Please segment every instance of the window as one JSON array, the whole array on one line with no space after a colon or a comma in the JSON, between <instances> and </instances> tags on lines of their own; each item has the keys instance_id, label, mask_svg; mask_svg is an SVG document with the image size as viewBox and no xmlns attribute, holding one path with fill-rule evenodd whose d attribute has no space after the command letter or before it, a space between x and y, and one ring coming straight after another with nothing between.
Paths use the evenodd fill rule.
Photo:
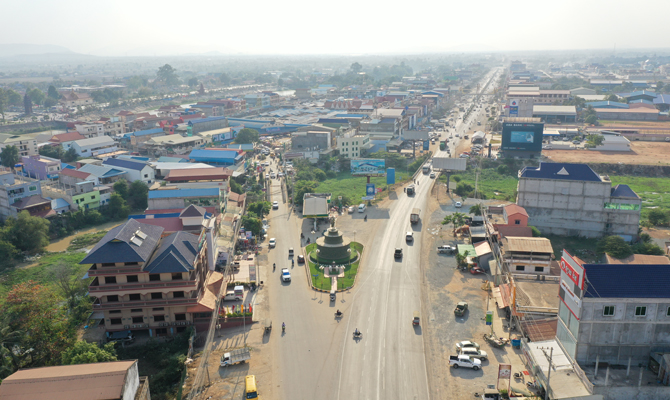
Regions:
<instances>
[{"instance_id":1,"label":"window","mask_svg":"<svg viewBox=\"0 0 670 400\"><path fill-rule=\"evenodd\" d=\"M535 272L544 272L544 267L538 266L535 267Z\"/></svg>"},{"instance_id":2,"label":"window","mask_svg":"<svg viewBox=\"0 0 670 400\"><path fill-rule=\"evenodd\" d=\"M128 283L131 283L138 282L138 276L136 275L128 275L126 278Z\"/></svg>"},{"instance_id":3,"label":"window","mask_svg":"<svg viewBox=\"0 0 670 400\"><path fill-rule=\"evenodd\" d=\"M522 221L518 220L515 220L515 225L520 225L520 222Z\"/></svg>"},{"instance_id":4,"label":"window","mask_svg":"<svg viewBox=\"0 0 670 400\"><path fill-rule=\"evenodd\" d=\"M670 316L670 307L668 307L666 314L666 316Z\"/></svg>"},{"instance_id":5,"label":"window","mask_svg":"<svg viewBox=\"0 0 670 400\"><path fill-rule=\"evenodd\" d=\"M137 316L139 317L132 317L132 322L133 324L137 324L140 323L140 324L144 322L144 320L142 316Z\"/></svg>"},{"instance_id":6,"label":"window","mask_svg":"<svg viewBox=\"0 0 670 400\"><path fill-rule=\"evenodd\" d=\"M109 313L112 314L117 314L121 313L121 310L110 310Z\"/></svg>"},{"instance_id":7,"label":"window","mask_svg":"<svg viewBox=\"0 0 670 400\"><path fill-rule=\"evenodd\" d=\"M117 283L116 277L105 277L105 283L108 284L113 284Z\"/></svg>"},{"instance_id":8,"label":"window","mask_svg":"<svg viewBox=\"0 0 670 400\"><path fill-rule=\"evenodd\" d=\"M143 309L141 308L137 309L132 309L130 310L132 314L133 313L138 312L142 312Z\"/></svg>"},{"instance_id":9,"label":"window","mask_svg":"<svg viewBox=\"0 0 670 400\"><path fill-rule=\"evenodd\" d=\"M164 307L156 307L151 309L154 311L163 311L164 309Z\"/></svg>"},{"instance_id":10,"label":"window","mask_svg":"<svg viewBox=\"0 0 670 400\"><path fill-rule=\"evenodd\" d=\"M186 319L186 314L175 314L175 320L178 321L185 321Z\"/></svg>"},{"instance_id":11,"label":"window","mask_svg":"<svg viewBox=\"0 0 670 400\"><path fill-rule=\"evenodd\" d=\"M172 273L172 280L182 280L183 278L182 273Z\"/></svg>"},{"instance_id":12,"label":"window","mask_svg":"<svg viewBox=\"0 0 670 400\"><path fill-rule=\"evenodd\" d=\"M605 306L603 310L603 315L606 316L613 316L615 313L615 306Z\"/></svg>"},{"instance_id":13,"label":"window","mask_svg":"<svg viewBox=\"0 0 670 400\"><path fill-rule=\"evenodd\" d=\"M113 325L118 325L122 324L122 319L120 318L113 318L110 320L110 324Z\"/></svg>"},{"instance_id":14,"label":"window","mask_svg":"<svg viewBox=\"0 0 670 400\"><path fill-rule=\"evenodd\" d=\"M521 265L517 265L516 267L516 271L525 271L525 266Z\"/></svg>"},{"instance_id":15,"label":"window","mask_svg":"<svg viewBox=\"0 0 670 400\"><path fill-rule=\"evenodd\" d=\"M155 315L154 317L154 321L157 322L161 322L165 321L165 316L163 315Z\"/></svg>"},{"instance_id":16,"label":"window","mask_svg":"<svg viewBox=\"0 0 670 400\"><path fill-rule=\"evenodd\" d=\"M150 274L149 276L149 280L152 281L160 281L160 274Z\"/></svg>"},{"instance_id":17,"label":"window","mask_svg":"<svg viewBox=\"0 0 670 400\"><path fill-rule=\"evenodd\" d=\"M95 200L95 196L91 196L91 200Z\"/></svg>"},{"instance_id":18,"label":"window","mask_svg":"<svg viewBox=\"0 0 670 400\"><path fill-rule=\"evenodd\" d=\"M162 298L162 293L158 292L153 292L155 293L151 293L151 299L162 299L163 297Z\"/></svg>"},{"instance_id":19,"label":"window","mask_svg":"<svg viewBox=\"0 0 670 400\"><path fill-rule=\"evenodd\" d=\"M144 174L144 178L148 178L148 174Z\"/></svg>"},{"instance_id":20,"label":"window","mask_svg":"<svg viewBox=\"0 0 670 400\"><path fill-rule=\"evenodd\" d=\"M119 301L118 296L119 295L108 295L107 298L107 302L117 302Z\"/></svg>"},{"instance_id":21,"label":"window","mask_svg":"<svg viewBox=\"0 0 670 400\"><path fill-rule=\"evenodd\" d=\"M646 306L639 306L635 308L635 316L646 316Z\"/></svg>"},{"instance_id":22,"label":"window","mask_svg":"<svg viewBox=\"0 0 670 400\"><path fill-rule=\"evenodd\" d=\"M30 192L36 191L37 189L37 187L35 186L30 186L29 189Z\"/></svg>"},{"instance_id":23,"label":"window","mask_svg":"<svg viewBox=\"0 0 670 400\"><path fill-rule=\"evenodd\" d=\"M132 301L140 301L141 299L141 294L130 294L129 296L129 300Z\"/></svg>"},{"instance_id":24,"label":"window","mask_svg":"<svg viewBox=\"0 0 670 400\"><path fill-rule=\"evenodd\" d=\"M174 292L173 293L173 298L184 298L184 291L176 291Z\"/></svg>"}]
</instances>

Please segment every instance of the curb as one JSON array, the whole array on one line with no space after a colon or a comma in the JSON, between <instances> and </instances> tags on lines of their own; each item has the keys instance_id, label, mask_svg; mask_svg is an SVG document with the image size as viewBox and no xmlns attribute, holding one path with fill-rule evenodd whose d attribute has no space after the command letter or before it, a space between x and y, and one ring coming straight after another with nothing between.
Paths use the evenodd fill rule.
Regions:
<instances>
[{"instance_id":1,"label":"curb","mask_svg":"<svg viewBox=\"0 0 670 400\"><path fill-rule=\"evenodd\" d=\"M311 275L311 273L307 273L310 287L315 291L325 293L330 293L330 291L317 288L312 284ZM358 271L355 276L353 285L352 286L341 289L336 290L335 292L337 293L344 292L353 288L356 284L359 275ZM360 263L362 259L362 254L359 258L359 270L360 268ZM309 262L307 258L306 259L306 263L308 263ZM309 265L307 265L307 269L309 269Z\"/></svg>"}]
</instances>

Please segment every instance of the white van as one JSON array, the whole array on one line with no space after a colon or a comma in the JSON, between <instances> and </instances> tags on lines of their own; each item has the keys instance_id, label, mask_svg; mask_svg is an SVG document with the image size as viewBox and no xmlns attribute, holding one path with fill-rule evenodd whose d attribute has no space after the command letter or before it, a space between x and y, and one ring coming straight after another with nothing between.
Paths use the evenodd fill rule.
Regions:
<instances>
[{"instance_id":1,"label":"white van","mask_svg":"<svg viewBox=\"0 0 670 400\"><path fill-rule=\"evenodd\" d=\"M366 209L366 205L363 203L361 203L358 207L358 212L361 213L365 212Z\"/></svg>"}]
</instances>

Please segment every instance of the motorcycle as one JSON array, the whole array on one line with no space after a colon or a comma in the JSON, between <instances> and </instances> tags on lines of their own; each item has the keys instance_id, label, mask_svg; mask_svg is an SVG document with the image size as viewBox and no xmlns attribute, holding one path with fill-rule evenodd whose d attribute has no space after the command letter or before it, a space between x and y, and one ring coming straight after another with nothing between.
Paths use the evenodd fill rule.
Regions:
<instances>
[{"instance_id":1,"label":"motorcycle","mask_svg":"<svg viewBox=\"0 0 670 400\"><path fill-rule=\"evenodd\" d=\"M353 332L353 337L356 339L362 338L362 332L356 330L356 331Z\"/></svg>"},{"instance_id":2,"label":"motorcycle","mask_svg":"<svg viewBox=\"0 0 670 400\"><path fill-rule=\"evenodd\" d=\"M338 311L339 312L335 312L335 314L334 312L335 318L339 318L343 316L343 313Z\"/></svg>"},{"instance_id":3,"label":"motorcycle","mask_svg":"<svg viewBox=\"0 0 670 400\"><path fill-rule=\"evenodd\" d=\"M276 269L276 264L273 264L273 273Z\"/></svg>"},{"instance_id":4,"label":"motorcycle","mask_svg":"<svg viewBox=\"0 0 670 400\"><path fill-rule=\"evenodd\" d=\"M283 322L282 327L282 333L285 333L285 325Z\"/></svg>"}]
</instances>

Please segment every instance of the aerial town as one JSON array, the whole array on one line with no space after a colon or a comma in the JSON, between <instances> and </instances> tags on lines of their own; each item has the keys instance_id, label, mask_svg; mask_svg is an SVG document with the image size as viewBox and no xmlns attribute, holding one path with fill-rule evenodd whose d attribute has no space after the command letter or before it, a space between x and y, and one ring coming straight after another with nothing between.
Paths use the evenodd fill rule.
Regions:
<instances>
[{"instance_id":1,"label":"aerial town","mask_svg":"<svg viewBox=\"0 0 670 400\"><path fill-rule=\"evenodd\" d=\"M615 50L559 52L483 51L393 55L263 57L210 55L93 57L42 46L0 44L0 399L457 399L650 400L670 397L670 51Z\"/></svg>"}]
</instances>

